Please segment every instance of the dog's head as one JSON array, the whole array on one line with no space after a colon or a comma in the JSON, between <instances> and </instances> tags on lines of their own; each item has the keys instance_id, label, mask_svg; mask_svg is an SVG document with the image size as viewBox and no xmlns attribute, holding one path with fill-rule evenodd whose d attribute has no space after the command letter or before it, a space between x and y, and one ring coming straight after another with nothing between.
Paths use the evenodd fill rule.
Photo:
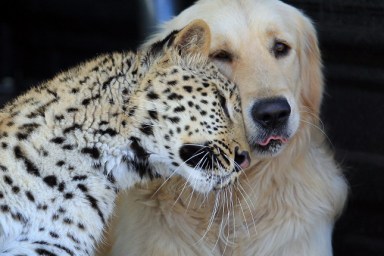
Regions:
<instances>
[{"instance_id":1,"label":"dog's head","mask_svg":"<svg viewBox=\"0 0 384 256\"><path fill-rule=\"evenodd\" d=\"M184 26L192 19L201 18L209 24L212 34L212 39L210 49L210 56L223 73L238 84L240 91L248 141L255 157L265 157L278 155L286 145L290 144L297 136L300 127L317 125L318 117L322 94L322 78L320 57L315 30L309 19L296 9L277 0L222 0L221 8L217 10L217 1L201 0L198 3L187 9L174 19L165 25L162 34ZM160 34L154 37L159 38Z\"/></svg>"}]
</instances>

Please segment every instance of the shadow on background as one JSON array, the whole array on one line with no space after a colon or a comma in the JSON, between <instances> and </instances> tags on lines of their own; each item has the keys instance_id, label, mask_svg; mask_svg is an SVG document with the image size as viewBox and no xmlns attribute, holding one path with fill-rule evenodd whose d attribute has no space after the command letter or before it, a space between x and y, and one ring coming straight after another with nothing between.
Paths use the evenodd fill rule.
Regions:
<instances>
[{"instance_id":1,"label":"shadow on background","mask_svg":"<svg viewBox=\"0 0 384 256\"><path fill-rule=\"evenodd\" d=\"M334 237L335 256L384 255L384 96L384 1L380 0L287 0L286 2L301 9L314 20L319 33L320 46L323 54L326 82L326 93L323 106L323 118L325 127L336 152L336 157L344 168L350 184L351 191L348 205L336 226ZM163 20L173 12L177 13L194 1L170 1L173 5L160 12L153 1L131 0L104 1L100 0L68 0L64 1L50 0L9 0L0 2L0 105L4 104L8 100L31 86L50 78L56 73L75 65L100 53L121 50L135 49L145 38L158 20Z\"/></svg>"}]
</instances>

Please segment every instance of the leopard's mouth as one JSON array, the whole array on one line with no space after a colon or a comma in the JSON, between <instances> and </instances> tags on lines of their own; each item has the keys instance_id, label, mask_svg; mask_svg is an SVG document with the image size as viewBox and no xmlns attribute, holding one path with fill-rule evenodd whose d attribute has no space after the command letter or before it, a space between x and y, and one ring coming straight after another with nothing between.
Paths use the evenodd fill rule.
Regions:
<instances>
[{"instance_id":1,"label":"leopard's mouth","mask_svg":"<svg viewBox=\"0 0 384 256\"><path fill-rule=\"evenodd\" d=\"M238 173L239 172L233 171L232 173L227 175L221 176L216 176L215 179L215 184L213 188L214 190L218 190L223 189L230 186L236 182L237 181Z\"/></svg>"},{"instance_id":2,"label":"leopard's mouth","mask_svg":"<svg viewBox=\"0 0 384 256\"><path fill-rule=\"evenodd\" d=\"M218 154L214 152L216 150L210 145L211 143L207 142L203 144L185 144L180 148L179 153L180 157L189 167L207 170L207 171L218 170L227 170L228 173L230 169L234 169L230 171L238 172L243 169L249 167L250 163L250 157L248 152L240 150L237 145L234 149L234 156L232 160L228 158L225 154L221 153ZM218 152L225 152L219 148Z\"/></svg>"},{"instance_id":3,"label":"leopard's mouth","mask_svg":"<svg viewBox=\"0 0 384 256\"><path fill-rule=\"evenodd\" d=\"M221 155L215 154L214 149L207 143L202 144L184 144L181 148L179 153L180 157L188 167L193 168L184 174L190 185L197 191L205 193L214 190L222 189L234 183L241 172L241 170L250 166L250 157L248 152L239 150L239 146L235 146L234 150L232 151L233 159ZM223 153L223 150L219 151Z\"/></svg>"}]
</instances>

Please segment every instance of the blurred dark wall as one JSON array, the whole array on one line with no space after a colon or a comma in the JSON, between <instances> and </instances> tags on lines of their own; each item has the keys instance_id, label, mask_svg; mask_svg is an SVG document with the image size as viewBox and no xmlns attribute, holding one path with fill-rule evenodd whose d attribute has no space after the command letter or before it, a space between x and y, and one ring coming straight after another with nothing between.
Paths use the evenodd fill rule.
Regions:
<instances>
[{"instance_id":1,"label":"blurred dark wall","mask_svg":"<svg viewBox=\"0 0 384 256\"><path fill-rule=\"evenodd\" d=\"M314 20L319 33L320 46L323 54L327 87L323 107L323 118L326 130L335 149L337 158L346 171L351 189L349 202L336 227L334 238L335 256L384 255L384 86L384 0L286 0L286 2L301 9ZM68 0L64 1L44 0L0 0L0 105L28 87L53 76L56 72L66 69L100 53L109 51L134 49L144 40L146 32L151 30L147 22L148 14L143 6L143 0L115 0L111 1L93 0ZM192 0L174 1L176 12L191 4Z\"/></svg>"}]
</instances>

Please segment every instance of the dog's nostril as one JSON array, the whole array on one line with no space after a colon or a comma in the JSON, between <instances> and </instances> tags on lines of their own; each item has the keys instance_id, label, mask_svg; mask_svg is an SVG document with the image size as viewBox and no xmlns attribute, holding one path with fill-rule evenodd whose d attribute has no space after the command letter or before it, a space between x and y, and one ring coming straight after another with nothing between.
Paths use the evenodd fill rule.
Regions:
<instances>
[{"instance_id":1,"label":"dog's nostril","mask_svg":"<svg viewBox=\"0 0 384 256\"><path fill-rule=\"evenodd\" d=\"M241 167L241 169L245 169L245 168L249 167L251 159L250 161L250 159L249 152L245 151L243 151L239 153L239 149L240 148L236 147L235 152L235 158L234 160L239 167Z\"/></svg>"},{"instance_id":2,"label":"dog's nostril","mask_svg":"<svg viewBox=\"0 0 384 256\"><path fill-rule=\"evenodd\" d=\"M252 116L255 122L260 124L265 127L271 128L275 128L286 123L287 122L291 112L290 106L287 100L283 98L271 98L267 99L261 100L255 103L252 108Z\"/></svg>"}]
</instances>

